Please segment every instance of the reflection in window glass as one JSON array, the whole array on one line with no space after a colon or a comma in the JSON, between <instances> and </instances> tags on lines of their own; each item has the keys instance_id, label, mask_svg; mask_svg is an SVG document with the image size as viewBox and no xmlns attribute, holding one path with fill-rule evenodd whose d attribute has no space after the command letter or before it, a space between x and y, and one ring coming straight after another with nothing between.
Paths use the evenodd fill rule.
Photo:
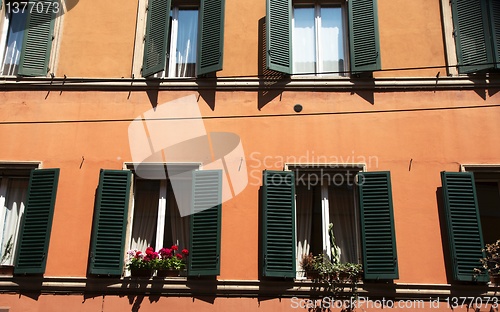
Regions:
<instances>
[{"instance_id":1,"label":"reflection in window glass","mask_svg":"<svg viewBox=\"0 0 500 312\"><path fill-rule=\"evenodd\" d=\"M13 12L7 17L5 21L8 25L6 46L4 51L2 63L2 75L13 75L17 74L18 69L26 22L28 10L23 10L15 11L18 13Z\"/></svg>"},{"instance_id":2,"label":"reflection in window glass","mask_svg":"<svg viewBox=\"0 0 500 312\"><path fill-rule=\"evenodd\" d=\"M195 77L197 53L198 11L197 9L180 9L174 8L172 11L172 24L171 29L169 61L167 65L167 69L168 77Z\"/></svg>"},{"instance_id":3,"label":"reflection in window glass","mask_svg":"<svg viewBox=\"0 0 500 312\"><path fill-rule=\"evenodd\" d=\"M315 27L314 16L315 15L313 6L305 8L301 7L302 8L294 8L294 21L293 36L292 40L293 44L293 63L294 73L298 74L301 73L315 73L316 63Z\"/></svg>"},{"instance_id":4,"label":"reflection in window glass","mask_svg":"<svg viewBox=\"0 0 500 312\"><path fill-rule=\"evenodd\" d=\"M321 68L318 70L323 73L327 73L329 72L336 73L344 70L343 65L344 53L343 48L344 44L343 41L342 18L341 9L338 7L326 7L320 9L321 23L320 42L319 47L320 45Z\"/></svg>"}]
</instances>

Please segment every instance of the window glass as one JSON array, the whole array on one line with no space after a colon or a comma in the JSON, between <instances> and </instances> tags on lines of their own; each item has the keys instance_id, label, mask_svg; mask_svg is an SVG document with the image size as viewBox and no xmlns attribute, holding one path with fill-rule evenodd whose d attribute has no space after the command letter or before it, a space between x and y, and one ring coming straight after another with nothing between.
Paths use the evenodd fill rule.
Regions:
<instances>
[{"instance_id":1,"label":"window glass","mask_svg":"<svg viewBox=\"0 0 500 312\"><path fill-rule=\"evenodd\" d=\"M319 41L321 61L321 66L319 70L322 73L337 73L344 70L343 66L344 58L344 46L343 37L342 16L341 7L322 7L320 10L320 16L321 28Z\"/></svg>"},{"instance_id":2,"label":"window glass","mask_svg":"<svg viewBox=\"0 0 500 312\"><path fill-rule=\"evenodd\" d=\"M500 237L500 229L498 225L500 224L500 200L499 181L477 181L476 184L477 198L481 221L481 225L484 243L489 244L496 242Z\"/></svg>"},{"instance_id":3,"label":"window glass","mask_svg":"<svg viewBox=\"0 0 500 312\"><path fill-rule=\"evenodd\" d=\"M303 73L308 73L312 74L315 73L316 63L315 24L315 11L313 7L296 7L294 10L293 44L293 63L294 73L298 74Z\"/></svg>"},{"instance_id":4,"label":"window glass","mask_svg":"<svg viewBox=\"0 0 500 312\"><path fill-rule=\"evenodd\" d=\"M16 75L18 70L25 28L28 10L15 10L11 7L11 12L9 16L6 16L5 22L7 29L7 37L2 60L2 75Z\"/></svg>"}]
</instances>

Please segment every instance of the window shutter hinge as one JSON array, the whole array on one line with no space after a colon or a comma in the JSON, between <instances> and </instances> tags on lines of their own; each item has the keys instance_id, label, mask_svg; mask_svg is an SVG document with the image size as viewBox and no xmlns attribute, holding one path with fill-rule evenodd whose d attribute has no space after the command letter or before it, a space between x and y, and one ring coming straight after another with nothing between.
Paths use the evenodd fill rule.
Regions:
<instances>
[{"instance_id":1,"label":"window shutter hinge","mask_svg":"<svg viewBox=\"0 0 500 312\"><path fill-rule=\"evenodd\" d=\"M52 34L52 40L51 38L52 42L55 38L54 34L53 36Z\"/></svg>"}]
</instances>

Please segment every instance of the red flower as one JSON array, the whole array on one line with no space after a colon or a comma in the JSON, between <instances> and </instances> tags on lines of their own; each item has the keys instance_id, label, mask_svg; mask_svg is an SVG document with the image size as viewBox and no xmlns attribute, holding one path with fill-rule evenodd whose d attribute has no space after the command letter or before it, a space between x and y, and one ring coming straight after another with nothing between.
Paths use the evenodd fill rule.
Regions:
<instances>
[{"instance_id":1,"label":"red flower","mask_svg":"<svg viewBox=\"0 0 500 312\"><path fill-rule=\"evenodd\" d=\"M176 254L176 256L178 259L182 259L183 258L182 254Z\"/></svg>"},{"instance_id":2,"label":"red flower","mask_svg":"<svg viewBox=\"0 0 500 312\"><path fill-rule=\"evenodd\" d=\"M162 248L163 249L160 249L159 253L163 259L168 258L172 256L172 250L167 248Z\"/></svg>"},{"instance_id":3,"label":"red flower","mask_svg":"<svg viewBox=\"0 0 500 312\"><path fill-rule=\"evenodd\" d=\"M177 251L178 250L178 246L177 245L174 245L170 248L173 250Z\"/></svg>"},{"instance_id":4,"label":"red flower","mask_svg":"<svg viewBox=\"0 0 500 312\"><path fill-rule=\"evenodd\" d=\"M146 252L147 255L152 255L154 253L154 249L151 247L147 247Z\"/></svg>"},{"instance_id":5,"label":"red flower","mask_svg":"<svg viewBox=\"0 0 500 312\"><path fill-rule=\"evenodd\" d=\"M189 253L190 252L186 249L183 249L182 251L182 255L183 254L187 256Z\"/></svg>"},{"instance_id":6,"label":"red flower","mask_svg":"<svg viewBox=\"0 0 500 312\"><path fill-rule=\"evenodd\" d=\"M135 257L136 259L141 258L142 258L142 252L141 251L137 251L135 255Z\"/></svg>"}]
</instances>

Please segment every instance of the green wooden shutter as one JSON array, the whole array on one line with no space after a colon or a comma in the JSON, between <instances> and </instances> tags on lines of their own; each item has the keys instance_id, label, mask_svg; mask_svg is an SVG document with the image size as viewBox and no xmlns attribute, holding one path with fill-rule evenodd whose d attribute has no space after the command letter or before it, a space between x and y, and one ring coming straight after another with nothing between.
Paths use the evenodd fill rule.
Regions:
<instances>
[{"instance_id":1,"label":"green wooden shutter","mask_svg":"<svg viewBox=\"0 0 500 312\"><path fill-rule=\"evenodd\" d=\"M493 56L496 63L495 68L500 69L500 1L496 0L489 0L489 5L490 21L491 33L493 49Z\"/></svg>"},{"instance_id":2,"label":"green wooden shutter","mask_svg":"<svg viewBox=\"0 0 500 312\"><path fill-rule=\"evenodd\" d=\"M292 32L291 23L292 7L291 0L267 0L266 27L266 48L267 50L266 61L268 69L288 74L292 74Z\"/></svg>"},{"instance_id":3,"label":"green wooden shutter","mask_svg":"<svg viewBox=\"0 0 500 312\"><path fill-rule=\"evenodd\" d=\"M98 187L96 197L96 205L94 215L90 258L89 273L97 275L121 275L123 271L125 236L127 224L131 177L131 172L127 170L105 170L101 169Z\"/></svg>"},{"instance_id":4,"label":"green wooden shutter","mask_svg":"<svg viewBox=\"0 0 500 312\"><path fill-rule=\"evenodd\" d=\"M484 246L477 202L474 178L472 173L468 172L441 172L445 213L448 227L448 234L453 272L453 276L456 281L488 281L488 275L481 275L476 279L474 278L473 269L480 267L480 263L479 259L484 256L482 249Z\"/></svg>"},{"instance_id":5,"label":"green wooden shutter","mask_svg":"<svg viewBox=\"0 0 500 312\"><path fill-rule=\"evenodd\" d=\"M283 277L294 278L296 273L296 255L295 232L295 179L293 171L264 171L263 176L263 209L262 236L263 242L262 246L263 276L274 277Z\"/></svg>"},{"instance_id":6,"label":"green wooden shutter","mask_svg":"<svg viewBox=\"0 0 500 312\"><path fill-rule=\"evenodd\" d=\"M169 31L171 0L149 0L148 9L146 30L145 39L143 60L142 75L144 77L150 76L165 69L166 63L167 40Z\"/></svg>"},{"instance_id":7,"label":"green wooden shutter","mask_svg":"<svg viewBox=\"0 0 500 312\"><path fill-rule=\"evenodd\" d=\"M381 62L379 38L378 27L377 0L348 0L349 14L350 55L351 71L355 73L366 71L373 71L381 69Z\"/></svg>"},{"instance_id":8,"label":"green wooden shutter","mask_svg":"<svg viewBox=\"0 0 500 312\"><path fill-rule=\"evenodd\" d=\"M59 169L43 169L39 170L33 170L30 175L26 204L21 226L19 240L16 254L14 274L43 274L45 270L54 210L59 174Z\"/></svg>"},{"instance_id":9,"label":"green wooden shutter","mask_svg":"<svg viewBox=\"0 0 500 312\"><path fill-rule=\"evenodd\" d=\"M492 52L492 47L490 39L490 32L488 26L488 19L487 4L485 0L451 0L454 27L454 31L458 62L458 67L459 73L471 73L490 68L492 68L493 57Z\"/></svg>"},{"instance_id":10,"label":"green wooden shutter","mask_svg":"<svg viewBox=\"0 0 500 312\"><path fill-rule=\"evenodd\" d=\"M398 268L396 246L394 223L392 195L390 173L388 172L360 172L358 176L359 178L359 188L361 219L364 275L365 279L398 279Z\"/></svg>"},{"instance_id":11,"label":"green wooden shutter","mask_svg":"<svg viewBox=\"0 0 500 312\"><path fill-rule=\"evenodd\" d=\"M55 15L54 8L54 3L58 0L30 0L29 7L25 10L29 10L24 35L19 64L18 75L25 76L46 76L49 70L48 65L50 58L50 53L52 45L53 37Z\"/></svg>"},{"instance_id":12,"label":"green wooden shutter","mask_svg":"<svg viewBox=\"0 0 500 312\"><path fill-rule=\"evenodd\" d=\"M188 276L216 276L220 274L220 250L221 228L222 179L222 171L218 170L206 170L204 171L193 171L192 207L190 239L190 253L188 261Z\"/></svg>"},{"instance_id":13,"label":"green wooden shutter","mask_svg":"<svg viewBox=\"0 0 500 312\"><path fill-rule=\"evenodd\" d=\"M201 0L199 19L198 48L197 75L202 75L220 70L222 70L223 60L224 27L224 22L225 0Z\"/></svg>"}]
</instances>

